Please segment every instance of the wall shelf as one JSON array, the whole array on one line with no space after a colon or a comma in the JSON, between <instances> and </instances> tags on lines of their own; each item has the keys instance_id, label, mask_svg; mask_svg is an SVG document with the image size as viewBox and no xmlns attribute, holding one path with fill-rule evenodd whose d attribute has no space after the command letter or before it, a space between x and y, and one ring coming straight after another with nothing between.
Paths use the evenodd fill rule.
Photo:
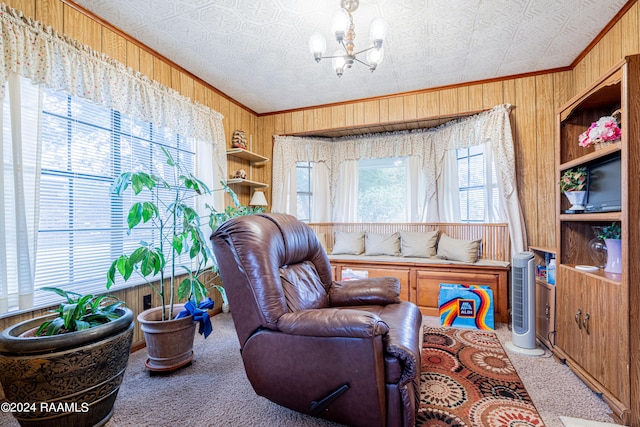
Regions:
<instances>
[{"instance_id":1,"label":"wall shelf","mask_svg":"<svg viewBox=\"0 0 640 427\"><path fill-rule=\"evenodd\" d=\"M267 188L270 186L267 184L250 180L246 179L234 178L227 180L227 185L231 185L235 184L237 185L255 188Z\"/></svg>"},{"instance_id":2,"label":"wall shelf","mask_svg":"<svg viewBox=\"0 0 640 427\"><path fill-rule=\"evenodd\" d=\"M265 164L269 161L269 158L263 156L245 149L237 148L233 148L226 151L227 156L231 157L235 157L244 160L246 160L252 163L252 165L259 166Z\"/></svg>"},{"instance_id":3,"label":"wall shelf","mask_svg":"<svg viewBox=\"0 0 640 427\"><path fill-rule=\"evenodd\" d=\"M559 221L574 222L586 222L609 221L621 221L622 217L622 213L618 211L616 212L605 212L593 213L571 214L559 214Z\"/></svg>"}]
</instances>

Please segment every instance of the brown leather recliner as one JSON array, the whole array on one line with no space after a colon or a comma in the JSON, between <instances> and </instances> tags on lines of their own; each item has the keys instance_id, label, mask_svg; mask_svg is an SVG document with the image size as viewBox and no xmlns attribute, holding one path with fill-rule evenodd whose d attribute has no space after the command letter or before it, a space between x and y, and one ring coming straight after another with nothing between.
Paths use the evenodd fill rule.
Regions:
<instances>
[{"instance_id":1,"label":"brown leather recliner","mask_svg":"<svg viewBox=\"0 0 640 427\"><path fill-rule=\"evenodd\" d=\"M261 214L234 218L224 223L211 237L222 280L228 297L247 376L257 394L293 410L354 426L414 426L419 399L421 331L421 314L415 304L399 300L399 279L388 277L334 283L328 259L311 228L293 216L282 214Z\"/></svg>"}]
</instances>

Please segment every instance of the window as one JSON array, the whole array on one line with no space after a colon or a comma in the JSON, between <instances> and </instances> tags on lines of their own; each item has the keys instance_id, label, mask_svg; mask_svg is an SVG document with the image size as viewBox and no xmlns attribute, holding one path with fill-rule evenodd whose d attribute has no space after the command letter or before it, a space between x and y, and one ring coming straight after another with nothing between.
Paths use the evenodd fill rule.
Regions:
<instances>
[{"instance_id":1,"label":"window","mask_svg":"<svg viewBox=\"0 0 640 427\"><path fill-rule=\"evenodd\" d=\"M485 212L492 212L498 207L498 191L496 183L495 170L490 171L491 182L487 183L487 171L485 170L486 164L484 157L484 145L473 146L456 150L458 171L459 194L460 208L460 217L462 222L471 223L482 223L496 217L496 215L489 215L489 219L486 219Z\"/></svg>"},{"instance_id":2,"label":"window","mask_svg":"<svg viewBox=\"0 0 640 427\"><path fill-rule=\"evenodd\" d=\"M407 162L405 157L368 159L358 161L358 185L357 222L407 222ZM488 169L483 144L456 150L456 158L458 178L458 193L460 212L460 221L468 223L497 222L500 217L498 210L498 189L495 169ZM297 217L309 223L313 205L313 163L304 161L296 163Z\"/></svg>"},{"instance_id":3,"label":"window","mask_svg":"<svg viewBox=\"0 0 640 427\"><path fill-rule=\"evenodd\" d=\"M297 162L296 165L297 213L297 218L304 222L310 222L310 220L312 209L312 170L313 170L311 162Z\"/></svg>"},{"instance_id":4,"label":"window","mask_svg":"<svg viewBox=\"0 0 640 427\"><path fill-rule=\"evenodd\" d=\"M402 222L406 220L406 163L405 158L383 158L362 160L358 162L359 173L358 194L358 222Z\"/></svg>"},{"instance_id":5,"label":"window","mask_svg":"<svg viewBox=\"0 0 640 427\"><path fill-rule=\"evenodd\" d=\"M114 258L123 253L130 253L141 239L152 243L158 239L153 228L137 228L129 234L126 223L126 218L131 201L111 194L110 186L116 176L126 170L144 170L160 175L168 173L164 168L166 161L160 147L164 147L186 167L193 170L195 157L191 142L167 129L158 129L153 125L124 116L117 112L80 99L70 97L61 92L45 90L42 113L42 162L40 212L35 284L36 306L50 296L36 290L44 286L54 286L81 292L103 292L106 281L106 272Z\"/></svg>"}]
</instances>

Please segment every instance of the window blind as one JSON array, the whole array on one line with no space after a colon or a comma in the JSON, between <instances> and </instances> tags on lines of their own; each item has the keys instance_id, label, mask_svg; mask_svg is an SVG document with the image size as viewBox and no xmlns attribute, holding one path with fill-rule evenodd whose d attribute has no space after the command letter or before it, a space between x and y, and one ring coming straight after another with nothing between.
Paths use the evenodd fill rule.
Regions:
<instances>
[{"instance_id":1,"label":"window blind","mask_svg":"<svg viewBox=\"0 0 640 427\"><path fill-rule=\"evenodd\" d=\"M44 89L42 112L42 167L40 194L40 212L35 283L35 306L50 304L57 301L57 296L51 293L38 291L45 286L53 286L82 293L105 293L106 273L112 261L123 253L130 254L142 240L159 246L159 237L152 226L138 226L129 233L126 221L128 210L134 200L131 191L123 197L111 194L111 183L122 171L145 171L161 176L170 182L173 169L167 165L161 147L165 148L189 170L193 171L195 158L193 142L165 128L159 129L149 122L143 122L81 99ZM145 282L134 275L126 285ZM134 198L139 201L142 195L148 199L153 196L144 192Z\"/></svg>"}]
</instances>

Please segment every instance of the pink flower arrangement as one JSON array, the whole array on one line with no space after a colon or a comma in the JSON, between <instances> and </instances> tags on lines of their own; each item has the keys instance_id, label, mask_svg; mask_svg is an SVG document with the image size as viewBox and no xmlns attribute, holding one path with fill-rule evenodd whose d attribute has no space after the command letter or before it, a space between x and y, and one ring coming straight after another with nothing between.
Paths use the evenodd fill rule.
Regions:
<instances>
[{"instance_id":1,"label":"pink flower arrangement","mask_svg":"<svg viewBox=\"0 0 640 427\"><path fill-rule=\"evenodd\" d=\"M621 139L621 131L615 118L611 116L606 116L600 118L597 122L593 122L589 128L579 136L579 145L586 148L590 147L591 145L607 141L615 141Z\"/></svg>"}]
</instances>

